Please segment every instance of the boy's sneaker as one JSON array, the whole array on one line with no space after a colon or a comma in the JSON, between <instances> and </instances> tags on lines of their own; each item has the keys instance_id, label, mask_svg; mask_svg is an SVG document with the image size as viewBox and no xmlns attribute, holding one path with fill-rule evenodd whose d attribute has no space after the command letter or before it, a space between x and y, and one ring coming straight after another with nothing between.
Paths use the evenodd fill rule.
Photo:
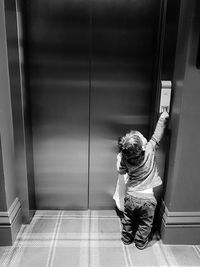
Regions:
<instances>
[{"instance_id":1,"label":"boy's sneaker","mask_svg":"<svg viewBox=\"0 0 200 267\"><path fill-rule=\"evenodd\" d=\"M122 241L124 245L129 245L133 243L133 241L129 240L130 241L125 240L122 236L121 238L121 242Z\"/></svg>"},{"instance_id":2,"label":"boy's sneaker","mask_svg":"<svg viewBox=\"0 0 200 267\"><path fill-rule=\"evenodd\" d=\"M138 249L142 250L146 248L147 247L149 243L149 239L147 239L145 243L141 245L142 244L139 244L135 243L135 245Z\"/></svg>"}]
</instances>

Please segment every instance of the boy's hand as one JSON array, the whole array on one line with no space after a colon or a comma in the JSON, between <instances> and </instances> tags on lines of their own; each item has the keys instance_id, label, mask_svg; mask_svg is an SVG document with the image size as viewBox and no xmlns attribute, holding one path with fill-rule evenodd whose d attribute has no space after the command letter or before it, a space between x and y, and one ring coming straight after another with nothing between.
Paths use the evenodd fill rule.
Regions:
<instances>
[{"instance_id":1,"label":"boy's hand","mask_svg":"<svg viewBox=\"0 0 200 267\"><path fill-rule=\"evenodd\" d=\"M161 118L168 119L169 117L169 113L166 111L164 111L160 116Z\"/></svg>"}]
</instances>

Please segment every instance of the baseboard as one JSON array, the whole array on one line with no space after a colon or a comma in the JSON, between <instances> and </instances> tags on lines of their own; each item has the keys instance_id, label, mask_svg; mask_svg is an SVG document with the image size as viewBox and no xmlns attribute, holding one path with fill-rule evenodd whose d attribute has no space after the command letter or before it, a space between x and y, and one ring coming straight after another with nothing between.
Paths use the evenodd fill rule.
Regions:
<instances>
[{"instance_id":1,"label":"baseboard","mask_svg":"<svg viewBox=\"0 0 200 267\"><path fill-rule=\"evenodd\" d=\"M12 204L7 212L0 212L0 246L8 246L12 245L16 238L17 234L21 227L22 223L21 206L20 202L18 198L16 198Z\"/></svg>"},{"instance_id":2,"label":"baseboard","mask_svg":"<svg viewBox=\"0 0 200 267\"><path fill-rule=\"evenodd\" d=\"M200 212L170 212L167 208L164 202L163 203L161 210L161 237L164 244L177 244L192 245L196 245L200 244Z\"/></svg>"}]
</instances>

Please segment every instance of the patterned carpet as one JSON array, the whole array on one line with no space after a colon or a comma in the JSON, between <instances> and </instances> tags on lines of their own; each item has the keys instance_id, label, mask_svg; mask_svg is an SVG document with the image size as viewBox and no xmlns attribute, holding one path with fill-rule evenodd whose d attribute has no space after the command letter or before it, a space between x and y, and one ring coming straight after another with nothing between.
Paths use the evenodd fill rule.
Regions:
<instances>
[{"instance_id":1,"label":"patterned carpet","mask_svg":"<svg viewBox=\"0 0 200 267\"><path fill-rule=\"evenodd\" d=\"M132 244L128 246L124 246L120 240L120 234L121 224L119 219L114 211L37 211L30 225L23 225L19 233L16 241L12 247L0 247L0 266L27 267L57 267L61 266L74 267L132 267L147 266L151 267L156 266L200 266L200 246L191 246L163 245L161 241L152 240L149 245L145 250L139 250Z\"/></svg>"}]
</instances>

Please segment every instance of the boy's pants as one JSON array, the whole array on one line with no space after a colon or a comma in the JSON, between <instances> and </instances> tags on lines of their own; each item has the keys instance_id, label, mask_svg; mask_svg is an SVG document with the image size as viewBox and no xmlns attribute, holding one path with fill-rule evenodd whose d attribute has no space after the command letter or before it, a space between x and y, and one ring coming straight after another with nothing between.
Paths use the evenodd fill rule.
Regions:
<instances>
[{"instance_id":1,"label":"boy's pants","mask_svg":"<svg viewBox=\"0 0 200 267\"><path fill-rule=\"evenodd\" d=\"M128 195L127 194L125 198L124 209L124 217L122 220L122 239L124 243L128 244L133 242L133 241L137 244L141 246L146 243L147 240L151 231L152 226L155 212L156 204L157 204L156 199L144 199L135 197Z\"/></svg>"}]
</instances>

